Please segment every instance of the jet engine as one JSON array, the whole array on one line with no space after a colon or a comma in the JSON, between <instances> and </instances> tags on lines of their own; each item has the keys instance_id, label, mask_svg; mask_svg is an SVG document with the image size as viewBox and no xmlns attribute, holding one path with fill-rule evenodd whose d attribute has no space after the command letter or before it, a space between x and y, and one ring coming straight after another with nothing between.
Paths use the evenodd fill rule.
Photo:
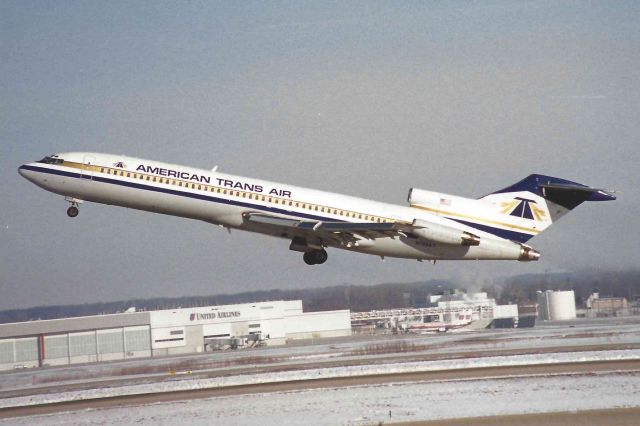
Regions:
<instances>
[{"instance_id":1,"label":"jet engine","mask_svg":"<svg viewBox=\"0 0 640 426\"><path fill-rule=\"evenodd\" d=\"M407 198L407 200L410 206L423 205L431 206L450 205L453 200L460 200L465 198L447 194L441 193L415 188L410 188Z\"/></svg>"},{"instance_id":2,"label":"jet engine","mask_svg":"<svg viewBox=\"0 0 640 426\"><path fill-rule=\"evenodd\" d=\"M429 222L418 219L414 219L413 224L414 228L411 232L420 238L439 243L452 245L473 246L478 246L480 243L480 237L469 232L447 226Z\"/></svg>"}]
</instances>

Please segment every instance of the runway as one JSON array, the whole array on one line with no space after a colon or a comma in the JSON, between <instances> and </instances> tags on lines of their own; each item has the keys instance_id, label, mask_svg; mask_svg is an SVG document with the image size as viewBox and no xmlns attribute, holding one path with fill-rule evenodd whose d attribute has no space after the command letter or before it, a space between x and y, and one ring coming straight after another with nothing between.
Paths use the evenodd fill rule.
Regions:
<instances>
[{"instance_id":1,"label":"runway","mask_svg":"<svg viewBox=\"0 0 640 426\"><path fill-rule=\"evenodd\" d=\"M399 385L403 383L429 383L478 380L485 378L498 379L546 377L552 376L557 377L596 376L601 377L613 375L640 375L640 359L630 361L615 361L559 364L553 365L532 365L512 367L479 368L473 369L396 374L384 374L354 377L342 377L327 379L304 380L275 383L250 384L213 389L204 389L169 392L148 393L137 395L118 396L20 407L0 408L0 418L6 418L92 409L99 409L145 405L162 402L171 402L239 395L279 393L315 389L332 389L390 384Z\"/></svg>"},{"instance_id":2,"label":"runway","mask_svg":"<svg viewBox=\"0 0 640 426\"><path fill-rule=\"evenodd\" d=\"M514 425L523 426L537 426L541 425L550 426L632 426L637 425L640 417L640 408L623 408L621 409L587 410L578 412L568 412L502 416L482 417L446 420L395 423L400 426L500 426Z\"/></svg>"}]
</instances>

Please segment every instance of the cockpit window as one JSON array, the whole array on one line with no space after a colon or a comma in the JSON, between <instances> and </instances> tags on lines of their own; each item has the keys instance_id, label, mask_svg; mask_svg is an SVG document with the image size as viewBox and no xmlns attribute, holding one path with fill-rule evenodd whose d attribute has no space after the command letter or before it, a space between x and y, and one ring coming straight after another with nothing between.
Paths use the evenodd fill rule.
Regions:
<instances>
[{"instance_id":1,"label":"cockpit window","mask_svg":"<svg viewBox=\"0 0 640 426\"><path fill-rule=\"evenodd\" d=\"M54 155L50 156L47 156L42 159L38 161L39 163L50 164L63 164L64 162L64 160Z\"/></svg>"}]
</instances>

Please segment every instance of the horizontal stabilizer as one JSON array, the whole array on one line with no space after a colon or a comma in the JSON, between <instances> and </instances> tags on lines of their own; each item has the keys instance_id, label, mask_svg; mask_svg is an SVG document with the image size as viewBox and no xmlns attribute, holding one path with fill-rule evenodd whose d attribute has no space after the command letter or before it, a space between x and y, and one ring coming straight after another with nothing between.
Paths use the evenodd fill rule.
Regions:
<instances>
[{"instance_id":1,"label":"horizontal stabilizer","mask_svg":"<svg viewBox=\"0 0 640 426\"><path fill-rule=\"evenodd\" d=\"M602 189L593 188L577 184L559 184L549 183L540 185L544 198L568 209L572 209L578 205L585 201L607 201L617 199L614 195Z\"/></svg>"}]
</instances>

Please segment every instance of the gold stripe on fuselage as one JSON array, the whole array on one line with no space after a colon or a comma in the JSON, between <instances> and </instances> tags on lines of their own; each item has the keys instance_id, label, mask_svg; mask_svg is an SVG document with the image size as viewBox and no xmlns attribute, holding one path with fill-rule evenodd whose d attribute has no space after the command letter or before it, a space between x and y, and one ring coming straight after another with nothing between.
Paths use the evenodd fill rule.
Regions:
<instances>
[{"instance_id":1,"label":"gold stripe on fuselage","mask_svg":"<svg viewBox=\"0 0 640 426\"><path fill-rule=\"evenodd\" d=\"M485 223L495 225L526 231L528 233L532 233L537 235L540 231L532 228L519 226L497 221L489 220L473 216L466 215L457 213L444 211L423 206L417 205L411 205L410 207L427 211L435 214L439 216L454 217L468 219Z\"/></svg>"}]
</instances>

